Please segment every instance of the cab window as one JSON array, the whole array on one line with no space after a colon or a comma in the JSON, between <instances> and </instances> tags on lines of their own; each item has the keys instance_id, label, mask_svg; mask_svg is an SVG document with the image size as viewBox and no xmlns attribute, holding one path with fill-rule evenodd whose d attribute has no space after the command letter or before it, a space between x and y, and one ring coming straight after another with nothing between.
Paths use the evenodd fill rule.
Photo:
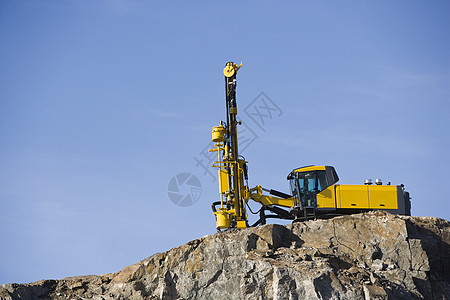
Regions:
<instances>
[{"instance_id":1,"label":"cab window","mask_svg":"<svg viewBox=\"0 0 450 300\"><path fill-rule=\"evenodd\" d=\"M325 170L317 170L319 171L301 172L297 174L299 191L298 195L303 205L311 206L315 206L316 197L315 195L328 187L328 183ZM297 189L294 184L294 179L291 182L291 188L293 196L297 195Z\"/></svg>"},{"instance_id":2,"label":"cab window","mask_svg":"<svg viewBox=\"0 0 450 300\"><path fill-rule=\"evenodd\" d=\"M316 171L317 180L318 186L318 192L320 192L327 188L328 186L327 178L326 176L326 172L324 171Z\"/></svg>"},{"instance_id":3,"label":"cab window","mask_svg":"<svg viewBox=\"0 0 450 300\"><path fill-rule=\"evenodd\" d=\"M322 191L328 187L328 184L326 175L325 171L320 170L322 171L316 171L304 172L298 173L298 180L300 189L303 190L311 192L313 191L317 192L317 193Z\"/></svg>"}]
</instances>

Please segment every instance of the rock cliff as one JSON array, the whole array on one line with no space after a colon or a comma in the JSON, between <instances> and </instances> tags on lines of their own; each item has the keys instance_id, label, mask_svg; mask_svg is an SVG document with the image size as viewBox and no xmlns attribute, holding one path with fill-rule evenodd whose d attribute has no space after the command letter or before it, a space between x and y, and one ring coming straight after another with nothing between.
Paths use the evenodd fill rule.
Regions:
<instances>
[{"instance_id":1,"label":"rock cliff","mask_svg":"<svg viewBox=\"0 0 450 300\"><path fill-rule=\"evenodd\" d=\"M287 226L271 225L218 233L200 238L166 252L153 255L116 273L97 276L72 277L59 280L44 280L28 284L12 284L0 285L0 299L305 299L450 299L450 229L448 221L431 217L404 217L381 212L368 213L292 224Z\"/></svg>"}]
</instances>

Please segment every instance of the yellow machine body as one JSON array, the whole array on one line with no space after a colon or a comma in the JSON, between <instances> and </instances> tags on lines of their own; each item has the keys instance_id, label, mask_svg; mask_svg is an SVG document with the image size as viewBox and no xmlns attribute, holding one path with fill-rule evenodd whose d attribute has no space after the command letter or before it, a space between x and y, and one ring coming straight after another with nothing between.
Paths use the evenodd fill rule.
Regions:
<instances>
[{"instance_id":1,"label":"yellow machine body","mask_svg":"<svg viewBox=\"0 0 450 300\"><path fill-rule=\"evenodd\" d=\"M358 185L345 185L337 184L339 179L334 168L330 166L308 166L295 169L287 176L291 183L291 192L297 196L302 201L303 206L309 207L313 207L318 211L327 211L344 212L372 210L386 210L402 214L410 214L409 194L405 192L403 186L391 185L383 185L379 182L373 186L370 181L366 184Z\"/></svg>"},{"instance_id":2,"label":"yellow machine body","mask_svg":"<svg viewBox=\"0 0 450 300\"><path fill-rule=\"evenodd\" d=\"M381 185L379 181L375 186L370 184L358 185L345 185L337 184L339 179L333 166L308 166L297 168L290 172L287 178L290 182L291 194L265 189L259 185L253 188L248 187L247 163L238 152L237 126L241 124L236 118L237 113L236 92L236 74L243 64L238 65L232 62L228 62L223 71L225 79L227 116L227 121L212 128L212 140L215 144L211 152L217 152L217 160L212 165L218 169L218 177L220 201L213 202L212 207L216 222L216 229L221 230L232 228L245 228L249 226L246 207L249 200L259 203L261 207L259 211L260 218L253 226L266 223L266 218L277 218L293 220L306 220L318 217L328 217L332 216L372 210L387 210L394 213L410 215L410 208L409 193L405 191L403 185ZM266 210L272 214L266 215ZM267 191L270 195L263 194Z\"/></svg>"},{"instance_id":3,"label":"yellow machine body","mask_svg":"<svg viewBox=\"0 0 450 300\"><path fill-rule=\"evenodd\" d=\"M332 185L317 194L317 208L329 208L333 209L337 208L348 209L391 209L395 210L398 209L398 203L397 198L399 191L399 187L390 185Z\"/></svg>"},{"instance_id":4,"label":"yellow machine body","mask_svg":"<svg viewBox=\"0 0 450 300\"><path fill-rule=\"evenodd\" d=\"M397 186L379 185L335 185L335 205L333 202L333 206L339 208L347 208L354 209L352 208L365 209L398 209L397 196ZM319 202L319 196L318 198L318 207L320 203L325 207L330 204L323 201Z\"/></svg>"}]
</instances>

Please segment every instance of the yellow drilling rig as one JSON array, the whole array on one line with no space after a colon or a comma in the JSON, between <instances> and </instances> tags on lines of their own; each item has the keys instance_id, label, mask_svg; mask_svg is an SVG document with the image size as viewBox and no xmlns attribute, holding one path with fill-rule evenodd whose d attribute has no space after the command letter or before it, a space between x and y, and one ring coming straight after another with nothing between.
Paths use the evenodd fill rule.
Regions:
<instances>
[{"instance_id":1,"label":"yellow drilling rig","mask_svg":"<svg viewBox=\"0 0 450 300\"><path fill-rule=\"evenodd\" d=\"M291 195L277 191L266 189L259 185L253 188L248 188L248 173L247 162L238 152L237 126L241 124L237 119L236 84L236 74L243 64L238 65L233 62L228 62L223 71L225 78L226 102L226 121L212 128L212 140L215 144L211 152L217 152L217 159L212 166L218 168L218 177L220 201L213 202L212 207L213 213L216 218L216 226L218 230L249 227L247 210L249 199L261 204L259 211L259 219L252 226L265 224L267 218L275 218L299 221L317 218L324 218L373 210L385 210L397 214L410 215L411 207L409 193L405 190L403 185L383 185L381 181L377 179L374 186L370 180L366 180L365 185L345 185L337 184L339 178L333 166L307 166L294 169L287 175L290 185Z\"/></svg>"}]
</instances>

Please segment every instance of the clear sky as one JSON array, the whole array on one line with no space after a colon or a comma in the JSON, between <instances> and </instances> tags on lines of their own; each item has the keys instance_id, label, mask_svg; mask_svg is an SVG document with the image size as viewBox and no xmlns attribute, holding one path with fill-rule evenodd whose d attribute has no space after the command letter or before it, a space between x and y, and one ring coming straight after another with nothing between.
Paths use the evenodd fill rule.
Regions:
<instances>
[{"instance_id":1,"label":"clear sky","mask_svg":"<svg viewBox=\"0 0 450 300\"><path fill-rule=\"evenodd\" d=\"M412 195L412 215L450 218L449 197L447 193L450 139L450 2L445 1L253 1L2 1L0 9L0 283L25 282L79 275L115 272L146 257L216 231L210 203L218 200L217 182L196 163L209 143L211 128L225 118L224 82L222 70L227 61L244 62L239 72L237 92L239 115L247 127L247 146L242 153L249 162L250 184L289 192L286 176L293 168L309 164L335 166L341 183L359 184L368 178L404 185ZM187 207L176 206L168 197L168 184L179 173L192 173L201 183L201 195L196 203ZM260 100L261 91L280 109L264 119L263 127L247 114Z\"/></svg>"}]
</instances>

